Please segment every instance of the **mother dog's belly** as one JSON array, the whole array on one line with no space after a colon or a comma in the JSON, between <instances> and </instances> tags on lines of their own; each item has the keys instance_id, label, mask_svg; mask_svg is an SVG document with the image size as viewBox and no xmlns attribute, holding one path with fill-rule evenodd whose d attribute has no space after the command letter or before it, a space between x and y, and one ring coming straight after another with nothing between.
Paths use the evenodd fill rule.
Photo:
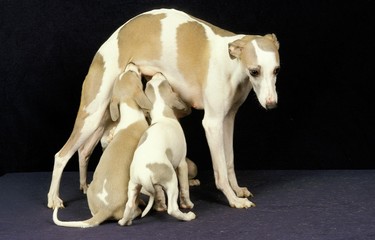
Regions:
<instances>
[{"instance_id":1,"label":"mother dog's belly","mask_svg":"<svg viewBox=\"0 0 375 240\"><path fill-rule=\"evenodd\" d=\"M194 108L197 109L204 109L202 93L202 87L196 79L184 79L184 77L176 71L172 69L157 67L158 64L155 63L155 66L150 64L145 65L140 63L134 63L138 66L143 76L150 77L159 72L163 74L171 85L174 91L178 93L183 100Z\"/></svg>"}]
</instances>

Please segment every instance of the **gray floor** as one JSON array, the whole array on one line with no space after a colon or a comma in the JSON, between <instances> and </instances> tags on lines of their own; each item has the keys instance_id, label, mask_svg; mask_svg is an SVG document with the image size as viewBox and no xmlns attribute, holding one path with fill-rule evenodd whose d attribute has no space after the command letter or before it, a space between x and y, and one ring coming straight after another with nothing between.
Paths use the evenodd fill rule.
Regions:
<instances>
[{"instance_id":1,"label":"gray floor","mask_svg":"<svg viewBox=\"0 0 375 240\"><path fill-rule=\"evenodd\" d=\"M353 170L273 171L266 171L237 171L239 183L250 188L254 196L251 200L256 203L256 207L248 209L234 209L229 207L222 193L215 189L212 173L199 173L202 185L191 189L191 198L195 205L194 210L198 218L190 222L182 222L168 216L166 212L158 213L153 211L142 219L136 219L132 226L120 227L116 222L110 221L92 229L79 229L59 227L52 222L52 211L46 207L47 194L51 176L51 172L21 173L6 174L0 178L0 239L146 239L289 239L375 239L375 170ZM64 172L61 187L61 197L65 200L66 208L58 212L61 220L83 220L89 218L90 214L85 197L78 189L78 172Z\"/></svg>"}]
</instances>

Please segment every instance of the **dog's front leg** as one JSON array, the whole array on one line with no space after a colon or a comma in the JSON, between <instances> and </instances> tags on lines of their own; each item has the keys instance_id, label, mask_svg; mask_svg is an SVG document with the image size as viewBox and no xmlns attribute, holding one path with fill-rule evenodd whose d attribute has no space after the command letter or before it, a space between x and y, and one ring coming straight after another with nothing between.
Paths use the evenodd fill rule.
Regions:
<instances>
[{"instance_id":1,"label":"dog's front leg","mask_svg":"<svg viewBox=\"0 0 375 240\"><path fill-rule=\"evenodd\" d=\"M209 113L206 108L204 118L202 123L205 130L207 141L210 149L213 167L215 179L216 187L223 192L227 199L231 207L240 208L248 208L255 205L246 198L241 198L237 197L232 189L229 184L227 167L225 150L224 143L225 145L224 136L224 117L217 115Z\"/></svg>"},{"instance_id":2,"label":"dog's front leg","mask_svg":"<svg viewBox=\"0 0 375 240\"><path fill-rule=\"evenodd\" d=\"M228 177L229 183L231 187L238 197L247 197L252 196L251 192L245 187L239 187L236 176L235 172L234 163L233 142L234 126L234 122L235 118L236 110L234 110L227 114L227 115L224 120L224 144L226 160L227 169L228 173Z\"/></svg>"}]
</instances>

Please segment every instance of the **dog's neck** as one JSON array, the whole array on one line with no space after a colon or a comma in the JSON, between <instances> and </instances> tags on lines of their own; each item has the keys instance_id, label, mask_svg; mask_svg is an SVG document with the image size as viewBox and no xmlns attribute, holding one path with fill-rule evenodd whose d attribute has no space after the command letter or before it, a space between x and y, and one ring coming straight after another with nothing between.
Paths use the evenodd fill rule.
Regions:
<instances>
[{"instance_id":1,"label":"dog's neck","mask_svg":"<svg viewBox=\"0 0 375 240\"><path fill-rule=\"evenodd\" d=\"M157 122L161 119L166 119L177 120L173 110L163 102L157 101L156 101L153 106L153 108L150 114L152 121L152 123Z\"/></svg>"},{"instance_id":2,"label":"dog's neck","mask_svg":"<svg viewBox=\"0 0 375 240\"><path fill-rule=\"evenodd\" d=\"M117 126L114 134L123 129L125 129L130 125L138 121L146 121L145 118L145 116L142 110L138 109L135 108L125 103L121 103L120 106L120 120L118 126Z\"/></svg>"}]
</instances>

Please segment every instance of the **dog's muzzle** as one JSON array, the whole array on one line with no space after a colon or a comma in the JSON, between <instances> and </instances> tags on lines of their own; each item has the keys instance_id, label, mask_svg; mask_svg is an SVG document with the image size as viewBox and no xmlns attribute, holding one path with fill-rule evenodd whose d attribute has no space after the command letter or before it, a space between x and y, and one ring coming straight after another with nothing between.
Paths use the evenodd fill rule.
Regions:
<instances>
[{"instance_id":1,"label":"dog's muzzle","mask_svg":"<svg viewBox=\"0 0 375 240\"><path fill-rule=\"evenodd\" d=\"M277 107L277 103L275 102L271 102L266 104L266 109L269 110L273 109Z\"/></svg>"}]
</instances>

